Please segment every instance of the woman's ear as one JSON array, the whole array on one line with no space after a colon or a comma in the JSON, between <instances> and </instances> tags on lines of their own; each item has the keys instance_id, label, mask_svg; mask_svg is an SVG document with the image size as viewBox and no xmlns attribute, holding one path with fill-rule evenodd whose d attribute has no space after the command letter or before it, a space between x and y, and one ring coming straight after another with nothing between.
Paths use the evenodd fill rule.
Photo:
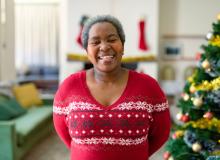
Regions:
<instances>
[{"instance_id":1,"label":"woman's ear","mask_svg":"<svg viewBox=\"0 0 220 160\"><path fill-rule=\"evenodd\" d=\"M124 46L123 44L122 51L122 57L124 54Z\"/></svg>"}]
</instances>

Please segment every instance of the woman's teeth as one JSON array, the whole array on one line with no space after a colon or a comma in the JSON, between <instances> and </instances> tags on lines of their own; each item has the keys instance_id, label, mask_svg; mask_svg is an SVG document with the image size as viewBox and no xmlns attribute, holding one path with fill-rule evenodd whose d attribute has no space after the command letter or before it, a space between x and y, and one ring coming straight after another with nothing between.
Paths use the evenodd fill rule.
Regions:
<instances>
[{"instance_id":1,"label":"woman's teeth","mask_svg":"<svg viewBox=\"0 0 220 160\"><path fill-rule=\"evenodd\" d=\"M114 56L100 56L99 59L104 60L110 60L114 58Z\"/></svg>"}]
</instances>

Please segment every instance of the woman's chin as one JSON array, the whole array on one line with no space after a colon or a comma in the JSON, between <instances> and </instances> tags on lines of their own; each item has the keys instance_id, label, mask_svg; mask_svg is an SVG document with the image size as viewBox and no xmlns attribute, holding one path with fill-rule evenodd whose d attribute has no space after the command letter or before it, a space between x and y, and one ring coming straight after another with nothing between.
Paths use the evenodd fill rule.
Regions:
<instances>
[{"instance_id":1,"label":"woman's chin","mask_svg":"<svg viewBox=\"0 0 220 160\"><path fill-rule=\"evenodd\" d=\"M118 69L118 65L114 64L109 65L111 64L108 65L104 64L106 65L101 65L96 67L99 71L109 73L107 72L111 72L114 71Z\"/></svg>"}]
</instances>

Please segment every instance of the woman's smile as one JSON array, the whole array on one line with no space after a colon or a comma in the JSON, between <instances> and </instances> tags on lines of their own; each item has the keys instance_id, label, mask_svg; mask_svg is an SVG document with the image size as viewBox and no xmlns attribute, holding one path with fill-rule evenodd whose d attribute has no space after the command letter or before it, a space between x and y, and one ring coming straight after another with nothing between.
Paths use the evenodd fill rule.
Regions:
<instances>
[{"instance_id":1,"label":"woman's smile","mask_svg":"<svg viewBox=\"0 0 220 160\"><path fill-rule=\"evenodd\" d=\"M98 56L99 63L100 62L105 65L106 64L110 64L114 62L115 60L115 55L102 55Z\"/></svg>"}]
</instances>

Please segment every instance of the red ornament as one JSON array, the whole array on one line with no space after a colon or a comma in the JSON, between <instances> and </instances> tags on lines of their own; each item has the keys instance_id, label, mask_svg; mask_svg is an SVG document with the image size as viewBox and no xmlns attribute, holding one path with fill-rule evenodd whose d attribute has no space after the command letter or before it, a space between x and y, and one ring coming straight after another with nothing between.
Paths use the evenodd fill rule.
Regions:
<instances>
[{"instance_id":1,"label":"red ornament","mask_svg":"<svg viewBox=\"0 0 220 160\"><path fill-rule=\"evenodd\" d=\"M184 115L180 112L178 114L177 112L176 119L180 121L182 116Z\"/></svg>"},{"instance_id":2,"label":"red ornament","mask_svg":"<svg viewBox=\"0 0 220 160\"><path fill-rule=\"evenodd\" d=\"M164 160L168 160L168 159L171 155L169 151L166 151L163 155Z\"/></svg>"},{"instance_id":3,"label":"red ornament","mask_svg":"<svg viewBox=\"0 0 220 160\"><path fill-rule=\"evenodd\" d=\"M185 123L189 121L190 119L189 115L184 115L181 117L181 121Z\"/></svg>"},{"instance_id":4,"label":"red ornament","mask_svg":"<svg viewBox=\"0 0 220 160\"><path fill-rule=\"evenodd\" d=\"M177 137L176 133L173 133L172 135L172 139L177 139Z\"/></svg>"},{"instance_id":5,"label":"red ornament","mask_svg":"<svg viewBox=\"0 0 220 160\"><path fill-rule=\"evenodd\" d=\"M201 58L201 53L197 52L199 53L196 53L196 56L195 58L198 62Z\"/></svg>"},{"instance_id":6,"label":"red ornament","mask_svg":"<svg viewBox=\"0 0 220 160\"><path fill-rule=\"evenodd\" d=\"M213 113L209 111L207 112L202 116L205 118L209 119L209 120L213 118Z\"/></svg>"}]
</instances>

